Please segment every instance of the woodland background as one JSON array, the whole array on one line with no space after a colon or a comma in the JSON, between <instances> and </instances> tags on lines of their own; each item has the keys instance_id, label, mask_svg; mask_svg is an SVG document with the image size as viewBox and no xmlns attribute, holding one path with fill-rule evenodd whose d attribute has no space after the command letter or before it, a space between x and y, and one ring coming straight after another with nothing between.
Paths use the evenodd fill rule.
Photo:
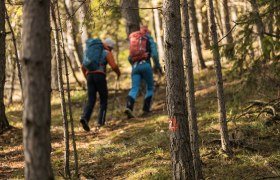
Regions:
<instances>
[{"instance_id":1,"label":"woodland background","mask_svg":"<svg viewBox=\"0 0 280 180\"><path fill-rule=\"evenodd\" d=\"M192 102L189 98L191 94L189 73L194 72L195 107L199 137L193 142L188 140L189 146L192 142L197 145L199 160L204 179L280 179L280 134L279 130L280 110L280 52L280 0L216 0L188 1L188 12L184 11L185 1L181 1L182 18L189 14L189 20L168 22L168 18L172 16L172 7L179 7L179 1L135 0L103 0L97 1L91 0L60 0L51 2L50 13L51 36L50 41L51 66L33 67L34 74L44 75L46 67L51 76L51 107L45 107L46 111L51 111L50 139L51 143L50 155L53 174L55 178L76 178L99 179L179 179L174 173L174 145L177 134L169 130L169 119L177 108L171 107L176 94L170 87L170 82L179 80L172 75L172 65L167 41L181 50L172 53L181 55L181 61L175 64L183 75L179 81L186 81L187 97L179 96L180 102ZM26 97L21 95L28 91L24 86L26 75L24 52L24 32L37 38L37 32L44 31L44 23L35 31L24 31L23 1L2 0L0 5L1 21L0 26L1 40L1 62L0 78L1 82L0 117L0 179L28 178L24 173L25 161L23 143L26 122L23 113L26 109L23 104ZM94 130L94 123L97 116L98 103L90 123L92 131L86 134L79 125L79 119L86 100L86 81L80 69L85 45L85 40L90 37L113 38L116 42L114 54L123 75L118 82L109 67L107 76L109 91L107 126L99 131ZM127 60L129 52L128 33L141 25L147 25L157 44L161 63L164 68L164 75L155 74L155 93L152 116L127 120L123 113L126 97L129 90L131 66ZM220 140L221 114L218 110L217 79L217 51L221 56L221 68L224 94L228 145L223 144L223 136ZM212 2L218 43L213 43L212 25L209 13L209 2ZM145 91L142 90L137 100L136 115L140 115L140 111ZM184 31L180 32L177 27L186 27L186 22L189 26L190 36ZM182 48L185 52L190 46L192 51L184 54L185 61L182 59ZM187 116L191 119L190 115L193 110L188 106ZM187 133L193 133L192 125ZM174 29L168 29L173 22ZM34 94L34 102L39 101ZM38 45L47 43L37 41ZM38 120L43 114L35 116ZM36 103L27 107L36 107ZM191 43L186 46L188 38ZM139 12L139 18L134 14ZM44 163L44 158L38 161ZM198 174L195 167L196 179Z\"/></svg>"}]
</instances>

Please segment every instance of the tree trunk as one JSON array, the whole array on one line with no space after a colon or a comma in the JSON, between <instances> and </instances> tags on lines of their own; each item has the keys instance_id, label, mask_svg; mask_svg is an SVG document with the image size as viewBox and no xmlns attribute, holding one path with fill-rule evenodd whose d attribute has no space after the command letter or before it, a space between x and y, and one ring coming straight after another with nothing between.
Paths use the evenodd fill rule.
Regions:
<instances>
[{"instance_id":1,"label":"tree trunk","mask_svg":"<svg viewBox=\"0 0 280 180\"><path fill-rule=\"evenodd\" d=\"M230 33L231 28L230 21L231 23L229 12L228 4L228 0L222 0L221 2L220 0L221 8L221 18L223 29L223 34L224 36L227 35L225 39L224 38L224 43L227 44L231 44L233 43L233 39L231 31Z\"/></svg>"},{"instance_id":2,"label":"tree trunk","mask_svg":"<svg viewBox=\"0 0 280 180\"><path fill-rule=\"evenodd\" d=\"M6 52L5 54L6 48L6 44L5 40L6 40L5 21L5 1L3 0L0 3L0 133L9 128L9 124L5 113L4 96L5 77L6 59Z\"/></svg>"},{"instance_id":3,"label":"tree trunk","mask_svg":"<svg viewBox=\"0 0 280 180\"><path fill-rule=\"evenodd\" d=\"M163 26L164 30L164 51L166 67L167 93L167 103L168 115L170 119L170 127L171 131L170 136L171 147L172 169L173 179L177 180L182 179L195 179L194 167L193 166L193 161L190 143L188 121L188 117L186 99L185 83L183 62L182 55L181 27L180 1L168 0L163 0L163 12L164 22Z\"/></svg>"},{"instance_id":4,"label":"tree trunk","mask_svg":"<svg viewBox=\"0 0 280 180\"><path fill-rule=\"evenodd\" d=\"M161 23L158 9L153 9L154 18L155 28L157 44L157 46L159 54L159 58L162 62L164 54L163 53L163 47L161 35ZM154 8L157 8L158 6L158 0L152 0L152 4Z\"/></svg>"},{"instance_id":5,"label":"tree trunk","mask_svg":"<svg viewBox=\"0 0 280 180\"><path fill-rule=\"evenodd\" d=\"M59 48L61 47L60 40L59 32L55 9L54 4L52 4L51 7L51 11L53 23L55 27L53 28L54 30L54 34L56 49L57 70L58 76L58 81L60 94L61 102L61 107L63 119L64 131L64 141L65 145L64 158L64 174L66 178L70 178L71 177L69 165L69 131L67 113L65 99L64 89L63 84L62 65L61 49Z\"/></svg>"},{"instance_id":6,"label":"tree trunk","mask_svg":"<svg viewBox=\"0 0 280 180\"><path fill-rule=\"evenodd\" d=\"M25 160L25 178L30 180L45 179L47 180L54 179L51 166L50 155L51 150L50 137L51 111L50 99L51 85L51 51L50 32L51 32L49 15L50 1L46 0L36 1L38 0L29 0L25 2L23 12L23 75L24 81L23 88L24 100L23 121L23 137Z\"/></svg>"},{"instance_id":7,"label":"tree trunk","mask_svg":"<svg viewBox=\"0 0 280 180\"><path fill-rule=\"evenodd\" d=\"M206 5L206 1L204 0L202 3L201 7L202 25L202 36L204 47L205 49L209 49L210 47L209 29L208 18Z\"/></svg>"},{"instance_id":8,"label":"tree trunk","mask_svg":"<svg viewBox=\"0 0 280 180\"><path fill-rule=\"evenodd\" d=\"M54 48L52 55L53 55L51 61L51 85L52 89L57 90L58 88L58 80L57 67L57 63L55 54L55 50ZM53 44L55 44L54 39L52 41Z\"/></svg>"},{"instance_id":9,"label":"tree trunk","mask_svg":"<svg viewBox=\"0 0 280 180\"><path fill-rule=\"evenodd\" d=\"M86 90L86 88L83 83L79 80L76 74L76 72L74 68L70 59L70 58L66 52L65 48L66 48L64 45L64 50L66 54L66 59L67 59L71 70L74 78L75 80L78 84L83 90Z\"/></svg>"},{"instance_id":10,"label":"tree trunk","mask_svg":"<svg viewBox=\"0 0 280 180\"><path fill-rule=\"evenodd\" d=\"M65 69L66 79L67 91L67 95L69 111L70 124L72 137L73 149L74 153L75 171L75 176L78 180L79 179L78 162L78 156L76 146L76 139L75 135L73 118L72 113L72 107L70 93L70 86L69 77L67 60L66 55L65 49L64 40L62 29L62 25L60 17L61 17L60 14L58 3L57 1L56 5L58 16L59 17L58 20L60 32L61 39L62 45L63 57Z\"/></svg>"},{"instance_id":11,"label":"tree trunk","mask_svg":"<svg viewBox=\"0 0 280 180\"><path fill-rule=\"evenodd\" d=\"M67 31L67 37L68 43L70 48L69 49L74 55L75 59L78 60L77 63L80 66L82 62L83 56L82 48L79 46L77 37L79 33L78 30L78 26L76 16L73 16L74 11L73 8L73 2L70 0L65 0L64 3L65 10L67 15L70 18L68 19L70 20L66 21Z\"/></svg>"},{"instance_id":12,"label":"tree trunk","mask_svg":"<svg viewBox=\"0 0 280 180\"><path fill-rule=\"evenodd\" d=\"M16 39L13 28L12 28L8 14L7 9L5 9L6 14L7 18L7 22L11 32L12 36L13 43L14 47L15 55L15 60L17 65L18 73L19 80L21 89L21 91L23 87L22 86L22 82L21 67L19 60L18 50L17 46Z\"/></svg>"},{"instance_id":13,"label":"tree trunk","mask_svg":"<svg viewBox=\"0 0 280 180\"><path fill-rule=\"evenodd\" d=\"M229 11L228 4L228 0L222 0L221 2L220 0L221 10L221 18L223 29L223 36L227 36L224 39L224 44L226 44L225 55L226 57L230 57L229 58L234 56L234 47L232 34L231 29L230 20L231 22Z\"/></svg>"},{"instance_id":14,"label":"tree trunk","mask_svg":"<svg viewBox=\"0 0 280 180\"><path fill-rule=\"evenodd\" d=\"M227 122L226 111L224 94L223 83L222 73L221 66L219 49L218 44L217 29L215 21L214 14L213 1L211 0L207 0L208 2L208 16L210 28L210 32L212 37L211 45L213 48L212 53L213 51L213 56L216 74L216 83L218 102L219 117L221 140L222 148L225 152L230 154L231 152L230 144L229 140Z\"/></svg>"},{"instance_id":15,"label":"tree trunk","mask_svg":"<svg viewBox=\"0 0 280 180\"><path fill-rule=\"evenodd\" d=\"M259 45L261 49L261 52L264 57L264 62L263 60L264 64L267 60L269 58L267 53L265 49L264 40L264 29L265 31L264 25L261 19L259 11L259 8L256 0L252 0L250 1L252 8L252 10L254 15L256 27L257 28L258 38Z\"/></svg>"},{"instance_id":16,"label":"tree trunk","mask_svg":"<svg viewBox=\"0 0 280 180\"><path fill-rule=\"evenodd\" d=\"M126 27L126 31L128 37L129 35L129 34L135 31L139 31L140 29L140 20L139 11L138 0L123 0L122 4L121 5L121 11L123 18L124 16Z\"/></svg>"},{"instance_id":17,"label":"tree trunk","mask_svg":"<svg viewBox=\"0 0 280 180\"><path fill-rule=\"evenodd\" d=\"M195 95L194 82L193 71L192 58L190 34L189 22L188 7L188 1L186 0L182 0L181 5L182 3L182 23L183 27L182 30L183 36L186 38L183 38L183 49L186 67L185 76L187 80L187 89L188 115L189 123L190 135L191 147L192 151L194 168L195 172L195 180L199 180L203 179L201 163L199 149L199 142L198 133L197 120L195 104Z\"/></svg>"},{"instance_id":18,"label":"tree trunk","mask_svg":"<svg viewBox=\"0 0 280 180\"><path fill-rule=\"evenodd\" d=\"M9 56L8 54L8 59L10 59L10 73L11 71L10 86L11 84L10 91L8 97L8 104L11 104L13 101L14 87L15 81L16 71L15 73L16 68L16 64L14 60L12 58L12 53L11 50Z\"/></svg>"},{"instance_id":19,"label":"tree trunk","mask_svg":"<svg viewBox=\"0 0 280 180\"><path fill-rule=\"evenodd\" d=\"M88 12L89 4L88 6L87 2L84 2L81 6L78 12L79 16L79 28L81 36L82 48L82 52L84 52L86 48L86 44L85 43L89 36L88 29L86 22L87 18L87 14L86 13Z\"/></svg>"},{"instance_id":20,"label":"tree trunk","mask_svg":"<svg viewBox=\"0 0 280 180\"><path fill-rule=\"evenodd\" d=\"M223 35L224 34L222 26L221 18L220 5L218 1L221 1L219 0L214 0L213 4L214 10L214 16L216 23L217 31L217 35L218 37Z\"/></svg>"},{"instance_id":21,"label":"tree trunk","mask_svg":"<svg viewBox=\"0 0 280 180\"><path fill-rule=\"evenodd\" d=\"M201 45L200 36L199 38L198 24L196 14L196 12L194 0L189 0L190 16L192 37L195 39L193 39L195 42L195 50L196 58L198 58L200 65L201 69L205 69L206 67L202 54Z\"/></svg>"}]
</instances>

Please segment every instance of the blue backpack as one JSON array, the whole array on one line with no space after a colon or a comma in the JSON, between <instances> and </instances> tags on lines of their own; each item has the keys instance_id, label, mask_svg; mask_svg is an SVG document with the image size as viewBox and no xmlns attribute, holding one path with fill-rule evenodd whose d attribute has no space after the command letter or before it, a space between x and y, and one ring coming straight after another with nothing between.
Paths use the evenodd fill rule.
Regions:
<instances>
[{"instance_id":1,"label":"blue backpack","mask_svg":"<svg viewBox=\"0 0 280 180\"><path fill-rule=\"evenodd\" d=\"M86 48L83 59L83 64L86 69L90 71L100 70L104 70L106 63L105 59L106 57L106 51L104 50L102 41L98 38L89 38L86 42Z\"/></svg>"}]
</instances>

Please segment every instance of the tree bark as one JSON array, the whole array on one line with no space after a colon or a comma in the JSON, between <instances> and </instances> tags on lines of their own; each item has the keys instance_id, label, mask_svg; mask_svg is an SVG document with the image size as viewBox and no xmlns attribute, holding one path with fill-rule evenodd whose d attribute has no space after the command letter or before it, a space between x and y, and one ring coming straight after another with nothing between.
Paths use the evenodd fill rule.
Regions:
<instances>
[{"instance_id":1,"label":"tree bark","mask_svg":"<svg viewBox=\"0 0 280 180\"><path fill-rule=\"evenodd\" d=\"M230 17L228 4L228 0L222 0L221 2L220 0L221 6L221 18L223 29L224 37L227 33L226 39L225 37L224 42L226 44L231 44L233 43L233 39L232 34L230 31L231 29L230 20L231 22Z\"/></svg>"},{"instance_id":2,"label":"tree bark","mask_svg":"<svg viewBox=\"0 0 280 180\"><path fill-rule=\"evenodd\" d=\"M79 46L78 41L78 37L77 37L79 33L78 30L78 26L76 16L73 16L73 2L70 0L65 0L64 3L65 10L69 20L67 22L66 20L67 32L67 39L69 47L70 52L72 52L76 60L78 60L77 63L80 66L82 62L83 56L83 52L81 47Z\"/></svg>"},{"instance_id":3,"label":"tree bark","mask_svg":"<svg viewBox=\"0 0 280 180\"><path fill-rule=\"evenodd\" d=\"M54 36L51 40L52 45L53 44L52 48L52 52L51 67L51 85L52 89L53 89L57 90L58 88L58 78L57 67L57 63L55 53L56 51L54 45L55 47L55 43ZM52 26L54 26L53 23Z\"/></svg>"},{"instance_id":4,"label":"tree bark","mask_svg":"<svg viewBox=\"0 0 280 180\"><path fill-rule=\"evenodd\" d=\"M202 3L201 8L202 24L202 36L204 47L205 49L209 49L210 47L209 29L208 18L206 4L206 0L204 0Z\"/></svg>"},{"instance_id":5,"label":"tree bark","mask_svg":"<svg viewBox=\"0 0 280 180\"><path fill-rule=\"evenodd\" d=\"M195 39L193 39L195 42L195 50L196 58L198 58L200 65L201 69L203 69L207 68L205 64L205 62L202 55L201 45L200 36L199 38L198 24L196 14L196 12L194 0L189 0L189 5L191 28L192 37Z\"/></svg>"},{"instance_id":6,"label":"tree bark","mask_svg":"<svg viewBox=\"0 0 280 180\"><path fill-rule=\"evenodd\" d=\"M79 28L81 36L82 48L82 52L84 52L86 48L86 43L85 43L89 36L87 24L86 22L87 18L87 14L86 14L89 7L90 6L86 3L88 2L84 2L81 6L78 12L79 16Z\"/></svg>"},{"instance_id":7,"label":"tree bark","mask_svg":"<svg viewBox=\"0 0 280 180\"><path fill-rule=\"evenodd\" d=\"M21 91L23 87L22 86L22 82L21 67L19 60L18 50L17 46L16 39L13 28L12 28L8 14L6 7L5 10L7 16L6 20L7 18L7 22L11 32L12 36L13 43L14 47L15 55L15 59L17 66L18 72L18 76L20 84L21 89Z\"/></svg>"},{"instance_id":8,"label":"tree bark","mask_svg":"<svg viewBox=\"0 0 280 180\"><path fill-rule=\"evenodd\" d=\"M229 138L228 133L227 121L226 112L225 101L223 85L223 80L221 66L219 49L218 44L217 29L215 21L214 14L213 1L211 0L207 0L208 6L208 16L210 28L211 37L212 37L211 45L214 49L212 50L215 68L216 74L216 83L218 102L218 107L219 115L220 129L221 139L222 149L227 153L231 154L231 150Z\"/></svg>"},{"instance_id":9,"label":"tree bark","mask_svg":"<svg viewBox=\"0 0 280 180\"><path fill-rule=\"evenodd\" d=\"M61 102L61 107L63 119L64 131L64 143L65 147L64 156L64 174L66 178L71 178L71 175L69 165L69 130L67 114L65 99L64 89L63 84L62 65L61 48L60 50L61 44L60 45L59 27L57 21L57 16L55 10L55 6L53 3L51 6L51 11L53 23L55 27L54 28L54 34L56 50L57 69L58 77L58 82L60 94Z\"/></svg>"},{"instance_id":10,"label":"tree bark","mask_svg":"<svg viewBox=\"0 0 280 180\"><path fill-rule=\"evenodd\" d=\"M123 18L124 16L126 27L126 31L128 37L132 32L141 30L140 29L140 21L138 0L123 0L121 6L121 11Z\"/></svg>"},{"instance_id":11,"label":"tree bark","mask_svg":"<svg viewBox=\"0 0 280 180\"><path fill-rule=\"evenodd\" d=\"M9 128L9 124L5 113L4 96L5 77L6 61L6 40L5 21L5 2L4 0L0 2L0 133Z\"/></svg>"},{"instance_id":12,"label":"tree bark","mask_svg":"<svg viewBox=\"0 0 280 180\"><path fill-rule=\"evenodd\" d=\"M164 51L166 66L167 94L167 103L168 115L170 119L170 127L171 131L170 136L171 147L170 148L171 152L172 164L172 171L173 179L177 180L182 179L195 179L195 175L194 171L192 154L190 144L188 121L188 115L187 110L185 84L183 63L182 54L181 27L180 1L168 0L163 0L163 12L164 22L163 26L164 30Z\"/></svg>"},{"instance_id":13,"label":"tree bark","mask_svg":"<svg viewBox=\"0 0 280 180\"><path fill-rule=\"evenodd\" d=\"M223 35L224 34L222 26L221 15L220 6L219 1L221 0L215 0L213 1L214 13L214 17L216 22L217 32L218 37Z\"/></svg>"},{"instance_id":14,"label":"tree bark","mask_svg":"<svg viewBox=\"0 0 280 180\"><path fill-rule=\"evenodd\" d=\"M269 58L267 53L266 52L264 42L264 32L265 28L260 16L259 9L258 5L256 0L251 0L250 2L252 7L252 11L254 15L256 27L257 27L258 38L258 42L261 49L261 52L264 58L264 62L263 60L264 64L267 60Z\"/></svg>"},{"instance_id":15,"label":"tree bark","mask_svg":"<svg viewBox=\"0 0 280 180\"><path fill-rule=\"evenodd\" d=\"M154 9L153 10L154 18L155 28L157 44L157 46L159 54L159 59L162 60L163 60L163 55L164 57L163 51L163 47L161 35L161 23L158 9ZM156 8L158 5L158 0L152 0L152 4L154 8Z\"/></svg>"},{"instance_id":16,"label":"tree bark","mask_svg":"<svg viewBox=\"0 0 280 180\"><path fill-rule=\"evenodd\" d=\"M50 101L51 83L51 51L50 32L51 32L49 15L50 1L46 0L36 1L38 0L29 0L25 2L23 10L23 75L24 81L23 88L24 100L23 121L23 137L25 160L25 179L35 180L39 179L46 180L54 179L51 166L50 155L51 150L50 137L51 111ZM0 12L5 12L1 10Z\"/></svg>"},{"instance_id":17,"label":"tree bark","mask_svg":"<svg viewBox=\"0 0 280 180\"><path fill-rule=\"evenodd\" d=\"M201 163L200 157L199 146L198 128L197 123L197 118L195 104L195 98L194 79L193 74L192 55L191 46L189 21L188 6L188 1L186 0L182 0L181 5L182 3L182 23L183 27L182 30L183 36L186 38L183 38L183 49L186 68L185 72L185 76L187 80L187 91L188 113L189 125L190 133L191 149L192 151L194 168L195 172L195 180L199 180L203 179Z\"/></svg>"},{"instance_id":18,"label":"tree bark","mask_svg":"<svg viewBox=\"0 0 280 180\"><path fill-rule=\"evenodd\" d=\"M74 154L75 174L75 176L78 180L79 179L78 162L78 155L76 147L76 139L75 135L73 118L72 113L72 107L70 91L70 86L69 77L67 60L66 55L65 49L64 40L62 29L62 25L60 17L61 17L60 14L58 3L57 1L56 5L58 16L59 17L58 20L60 32L61 39L62 45L63 57L65 69L66 78L67 92L67 96L69 112L70 124L72 137L72 141Z\"/></svg>"},{"instance_id":19,"label":"tree bark","mask_svg":"<svg viewBox=\"0 0 280 180\"><path fill-rule=\"evenodd\" d=\"M10 73L11 71L10 86L11 84L10 91L8 97L8 104L11 104L13 101L14 87L15 81L16 71L15 73L16 68L16 64L14 60L12 58L12 53L11 50L9 56L8 54L8 59L10 59Z\"/></svg>"}]
</instances>

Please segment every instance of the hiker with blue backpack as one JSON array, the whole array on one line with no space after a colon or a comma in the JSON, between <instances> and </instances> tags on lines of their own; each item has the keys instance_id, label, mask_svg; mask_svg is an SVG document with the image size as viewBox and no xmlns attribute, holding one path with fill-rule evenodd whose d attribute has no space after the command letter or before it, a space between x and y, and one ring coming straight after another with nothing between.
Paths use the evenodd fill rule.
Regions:
<instances>
[{"instance_id":1,"label":"hiker with blue backpack","mask_svg":"<svg viewBox=\"0 0 280 180\"><path fill-rule=\"evenodd\" d=\"M90 131L88 124L95 105L96 99L96 95L98 92L100 99L100 107L97 127L99 128L105 124L106 118L107 105L108 93L106 77L106 65L109 64L114 72L118 75L118 79L121 74L118 66L115 62L112 52L111 52L114 47L114 41L108 37L103 43L99 38L91 38L86 41L86 48L83 59L82 68L84 74L87 80L87 90L88 100L86 105L84 108L80 121L84 130L86 131Z\"/></svg>"},{"instance_id":2,"label":"hiker with blue backpack","mask_svg":"<svg viewBox=\"0 0 280 180\"><path fill-rule=\"evenodd\" d=\"M142 26L139 31L133 32L129 35L129 39L130 47L129 46L130 54L128 59L132 67L131 80L132 78L132 86L127 97L127 102L125 112L128 118L134 118L133 109L136 98L138 94L142 78L146 84L146 92L143 106L142 111L143 109L143 116L150 114L152 99L154 94L153 73L150 58L152 57L156 69L162 74L162 70L159 62L159 58L157 49L156 44L153 39L147 27L146 26Z\"/></svg>"}]
</instances>

